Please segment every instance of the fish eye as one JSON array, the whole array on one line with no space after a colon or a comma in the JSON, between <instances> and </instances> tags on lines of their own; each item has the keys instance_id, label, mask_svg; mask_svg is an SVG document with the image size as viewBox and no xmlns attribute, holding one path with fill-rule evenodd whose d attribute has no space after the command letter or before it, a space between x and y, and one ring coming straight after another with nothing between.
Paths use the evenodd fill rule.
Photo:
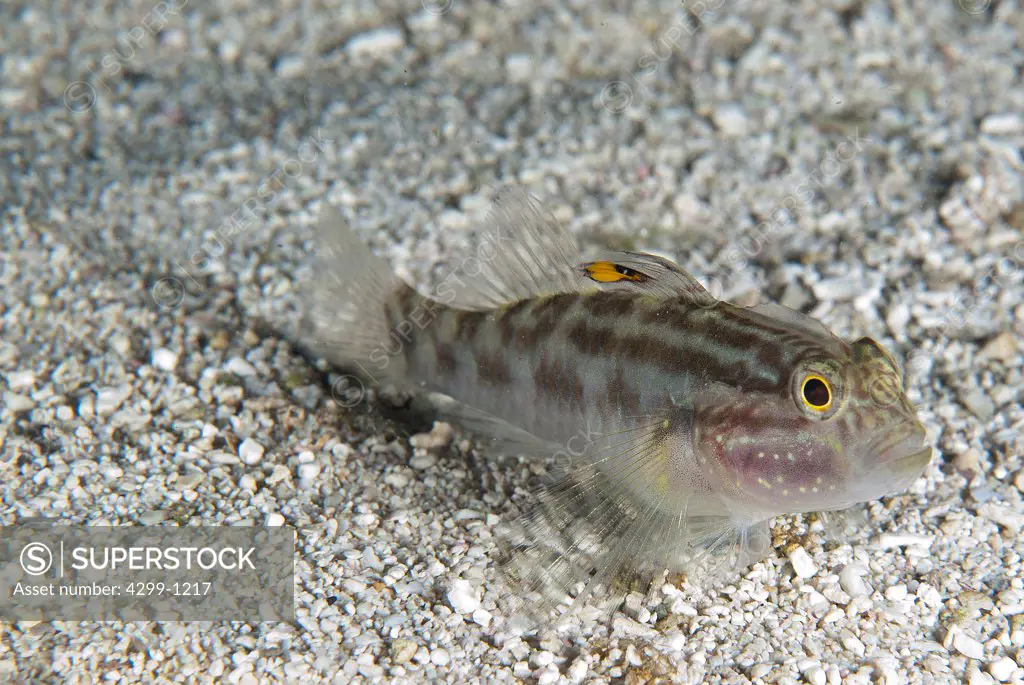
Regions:
<instances>
[{"instance_id":1,"label":"fish eye","mask_svg":"<svg viewBox=\"0 0 1024 685\"><path fill-rule=\"evenodd\" d=\"M831 407L833 400L833 395L830 383L822 376L815 374L808 374L802 382L800 395L806 406L814 411L823 412L827 411Z\"/></svg>"},{"instance_id":2,"label":"fish eye","mask_svg":"<svg viewBox=\"0 0 1024 685\"><path fill-rule=\"evenodd\" d=\"M792 377L791 391L793 400L802 413L813 418L823 420L829 418L838 410L842 400L837 371L830 368L828 363L812 362L801 367Z\"/></svg>"}]
</instances>

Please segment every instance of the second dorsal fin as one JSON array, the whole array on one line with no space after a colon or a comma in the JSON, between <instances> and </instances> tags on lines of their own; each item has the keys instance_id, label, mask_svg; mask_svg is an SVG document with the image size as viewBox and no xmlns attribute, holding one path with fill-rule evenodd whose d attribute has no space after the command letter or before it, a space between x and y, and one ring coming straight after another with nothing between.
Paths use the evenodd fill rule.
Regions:
<instances>
[{"instance_id":1,"label":"second dorsal fin","mask_svg":"<svg viewBox=\"0 0 1024 685\"><path fill-rule=\"evenodd\" d=\"M658 297L685 297L705 306L714 303L715 299L695 278L668 259L652 254L625 251L606 254L601 259L580 265L580 273L587 279L597 283L603 288L614 288L630 290Z\"/></svg>"}]
</instances>

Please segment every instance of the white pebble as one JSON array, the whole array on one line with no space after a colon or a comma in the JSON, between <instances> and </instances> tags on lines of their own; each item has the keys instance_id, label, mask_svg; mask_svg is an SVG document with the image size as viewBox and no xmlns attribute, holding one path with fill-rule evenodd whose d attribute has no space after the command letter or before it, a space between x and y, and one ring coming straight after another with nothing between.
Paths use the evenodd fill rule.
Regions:
<instances>
[{"instance_id":1,"label":"white pebble","mask_svg":"<svg viewBox=\"0 0 1024 685\"><path fill-rule=\"evenodd\" d=\"M982 122L980 127L982 132L989 135L1004 136L1018 135L1024 132L1024 119L1018 113L1009 113L1005 114L997 114L986 117Z\"/></svg>"},{"instance_id":2,"label":"white pebble","mask_svg":"<svg viewBox=\"0 0 1024 685\"><path fill-rule=\"evenodd\" d=\"M905 599L908 594L908 587L904 584L897 584L886 589L885 594L886 599L893 601L900 601Z\"/></svg>"},{"instance_id":3,"label":"white pebble","mask_svg":"<svg viewBox=\"0 0 1024 685\"><path fill-rule=\"evenodd\" d=\"M554 685L559 681L560 674L556 666L549 666L538 676L537 681L538 685Z\"/></svg>"},{"instance_id":4,"label":"white pebble","mask_svg":"<svg viewBox=\"0 0 1024 685\"><path fill-rule=\"evenodd\" d=\"M96 393L95 411L100 416L112 414L132 393L132 387L128 384L123 384L115 387L107 387L98 389Z\"/></svg>"},{"instance_id":5,"label":"white pebble","mask_svg":"<svg viewBox=\"0 0 1024 685\"><path fill-rule=\"evenodd\" d=\"M492 614L485 609L479 608L472 613L472 620L479 625L485 628L488 627L492 619Z\"/></svg>"},{"instance_id":6,"label":"white pebble","mask_svg":"<svg viewBox=\"0 0 1024 685\"><path fill-rule=\"evenodd\" d=\"M165 520L166 515L164 511L158 510L143 512L139 517L139 522L146 526L153 526Z\"/></svg>"},{"instance_id":7,"label":"white pebble","mask_svg":"<svg viewBox=\"0 0 1024 685\"><path fill-rule=\"evenodd\" d=\"M744 136L747 132L748 124L747 117L740 106L733 104L727 104L716 108L712 116L715 125L726 137L735 138Z\"/></svg>"},{"instance_id":8,"label":"white pebble","mask_svg":"<svg viewBox=\"0 0 1024 685\"><path fill-rule=\"evenodd\" d=\"M456 579L452 583L447 594L449 605L457 612L461 614L471 614L477 610L480 606L480 598L478 593L474 589L470 582L464 579Z\"/></svg>"},{"instance_id":9,"label":"white pebble","mask_svg":"<svg viewBox=\"0 0 1024 685\"><path fill-rule=\"evenodd\" d=\"M902 685L903 681L900 677L899 673L890 665L879 665L877 668L880 675L879 679L876 681L881 685Z\"/></svg>"},{"instance_id":10,"label":"white pebble","mask_svg":"<svg viewBox=\"0 0 1024 685\"><path fill-rule=\"evenodd\" d=\"M266 522L266 526L271 527L279 527L285 525L285 520L284 516L279 513L274 512L267 517Z\"/></svg>"},{"instance_id":11,"label":"white pebble","mask_svg":"<svg viewBox=\"0 0 1024 685\"><path fill-rule=\"evenodd\" d=\"M348 592L353 595L357 595L363 592L367 589L366 583L350 577L342 582L342 587Z\"/></svg>"},{"instance_id":12,"label":"white pebble","mask_svg":"<svg viewBox=\"0 0 1024 685\"><path fill-rule=\"evenodd\" d=\"M844 647L855 654L856 656L861 657L865 655L865 645L855 636L848 633L841 640Z\"/></svg>"},{"instance_id":13,"label":"white pebble","mask_svg":"<svg viewBox=\"0 0 1024 685\"><path fill-rule=\"evenodd\" d=\"M988 421L994 416L995 410L995 405L989 398L988 394L979 388L973 388L962 395L963 402L967 409L977 417L983 421Z\"/></svg>"},{"instance_id":14,"label":"white pebble","mask_svg":"<svg viewBox=\"0 0 1024 685\"><path fill-rule=\"evenodd\" d=\"M991 359L1006 362L1013 360L1016 354L1016 348L1017 344L1013 334L1004 331L993 338L983 347L979 353L978 358L984 360Z\"/></svg>"},{"instance_id":15,"label":"white pebble","mask_svg":"<svg viewBox=\"0 0 1024 685\"><path fill-rule=\"evenodd\" d=\"M1019 668L1013 659L1004 656L998 660L993 662L988 665L988 671L997 681L1004 682L1010 680L1014 673Z\"/></svg>"},{"instance_id":16,"label":"white pebble","mask_svg":"<svg viewBox=\"0 0 1024 685\"><path fill-rule=\"evenodd\" d=\"M418 650L418 645L411 640L402 638L393 642L391 646L391 654L393 662L397 664L403 664L409 662L415 655Z\"/></svg>"},{"instance_id":17,"label":"white pebble","mask_svg":"<svg viewBox=\"0 0 1024 685\"><path fill-rule=\"evenodd\" d=\"M409 440L410 444L415 448L420 448L426 450L430 450L442 448L451 442L454 432L452 426L445 422L434 422L432 429L429 433L421 433L411 436Z\"/></svg>"},{"instance_id":18,"label":"white pebble","mask_svg":"<svg viewBox=\"0 0 1024 685\"><path fill-rule=\"evenodd\" d=\"M811 685L826 685L827 678L824 669L819 666L813 666L804 673L804 676Z\"/></svg>"},{"instance_id":19,"label":"white pebble","mask_svg":"<svg viewBox=\"0 0 1024 685\"><path fill-rule=\"evenodd\" d=\"M320 465L314 462L315 463L303 463L298 468L298 476L301 481L310 482L317 478L320 472Z\"/></svg>"},{"instance_id":20,"label":"white pebble","mask_svg":"<svg viewBox=\"0 0 1024 685\"><path fill-rule=\"evenodd\" d=\"M436 665L441 666L447 665L450 661L450 656L447 650L443 648L439 648L431 651L430 658L431 662Z\"/></svg>"},{"instance_id":21,"label":"white pebble","mask_svg":"<svg viewBox=\"0 0 1024 685\"><path fill-rule=\"evenodd\" d=\"M533 74L533 59L531 55L527 54L511 54L506 57L505 63L509 81L513 83L523 83L529 80Z\"/></svg>"},{"instance_id":22,"label":"white pebble","mask_svg":"<svg viewBox=\"0 0 1024 685\"><path fill-rule=\"evenodd\" d=\"M238 446L238 455L242 462L248 465L254 465L260 462L264 453L264 447L256 441L247 438Z\"/></svg>"},{"instance_id":23,"label":"white pebble","mask_svg":"<svg viewBox=\"0 0 1024 685\"><path fill-rule=\"evenodd\" d=\"M994 679L1001 683L1005 683L1013 677L1015 671L1017 671L1017 662L1008 656L1005 656L997 660L991 662L988 666L988 671Z\"/></svg>"},{"instance_id":24,"label":"white pebble","mask_svg":"<svg viewBox=\"0 0 1024 685\"><path fill-rule=\"evenodd\" d=\"M286 479L290 476L290 471L285 465L278 464L273 467L273 471L265 480L266 484L273 485Z\"/></svg>"},{"instance_id":25,"label":"white pebble","mask_svg":"<svg viewBox=\"0 0 1024 685\"><path fill-rule=\"evenodd\" d=\"M354 524L361 527L369 527L377 523L377 518L375 514L369 513L357 514L353 519Z\"/></svg>"},{"instance_id":26,"label":"white pebble","mask_svg":"<svg viewBox=\"0 0 1024 685\"><path fill-rule=\"evenodd\" d=\"M612 620L613 637L653 639L658 636L658 632L649 626L640 623L632 619L622 616L617 616Z\"/></svg>"},{"instance_id":27,"label":"white pebble","mask_svg":"<svg viewBox=\"0 0 1024 685\"><path fill-rule=\"evenodd\" d=\"M278 61L276 67L277 76L288 79L300 77L306 72L306 63L304 58L299 55L293 55L282 58Z\"/></svg>"},{"instance_id":28,"label":"white pebble","mask_svg":"<svg viewBox=\"0 0 1024 685\"><path fill-rule=\"evenodd\" d=\"M33 401L28 397L23 395L12 393L6 393L0 406L1 407L13 413L23 412L32 409L35 405ZM89 413L91 418L91 411Z\"/></svg>"},{"instance_id":29,"label":"white pebble","mask_svg":"<svg viewBox=\"0 0 1024 685\"><path fill-rule=\"evenodd\" d=\"M934 540L934 536L915 535L907 534L903 535L887 534L883 534L878 537L877 542L878 547L885 549L897 547L912 546L920 546L926 549L929 548Z\"/></svg>"},{"instance_id":30,"label":"white pebble","mask_svg":"<svg viewBox=\"0 0 1024 685\"><path fill-rule=\"evenodd\" d=\"M234 357L225 364L224 369L229 372L241 377L257 376L257 371L253 366L243 359L239 357Z\"/></svg>"},{"instance_id":31,"label":"white pebble","mask_svg":"<svg viewBox=\"0 0 1024 685\"><path fill-rule=\"evenodd\" d=\"M397 490L403 488L409 483L409 478L403 474L395 473L391 473L384 476L384 482Z\"/></svg>"},{"instance_id":32,"label":"white pebble","mask_svg":"<svg viewBox=\"0 0 1024 685\"><path fill-rule=\"evenodd\" d=\"M383 28L356 35L346 44L346 49L349 54L357 57L361 56L380 57L404 47L405 42L400 30L393 28Z\"/></svg>"},{"instance_id":33,"label":"white pebble","mask_svg":"<svg viewBox=\"0 0 1024 685\"><path fill-rule=\"evenodd\" d=\"M413 469L420 470L425 470L436 464L436 459L432 454L426 453L418 454L410 460L409 464Z\"/></svg>"},{"instance_id":34,"label":"white pebble","mask_svg":"<svg viewBox=\"0 0 1024 685\"><path fill-rule=\"evenodd\" d=\"M821 280L813 284L812 288L816 298L820 301L844 301L849 300L863 293L864 289L864 285L857 279L846 277L839 277Z\"/></svg>"},{"instance_id":35,"label":"white pebble","mask_svg":"<svg viewBox=\"0 0 1024 685\"><path fill-rule=\"evenodd\" d=\"M859 564L848 564L840 571L839 578L840 584L842 588L851 598L856 597L865 596L869 594L868 588L862 577L866 572L866 568Z\"/></svg>"},{"instance_id":36,"label":"white pebble","mask_svg":"<svg viewBox=\"0 0 1024 685\"><path fill-rule=\"evenodd\" d=\"M227 40L219 44L218 49L218 54L222 61L229 63L232 63L236 61L240 55L240 47L236 42Z\"/></svg>"},{"instance_id":37,"label":"white pebble","mask_svg":"<svg viewBox=\"0 0 1024 685\"><path fill-rule=\"evenodd\" d=\"M891 306L886 316L886 322L889 329L894 335L900 335L905 331L906 325L910 319L910 309L907 304L900 302Z\"/></svg>"},{"instance_id":38,"label":"white pebble","mask_svg":"<svg viewBox=\"0 0 1024 685\"><path fill-rule=\"evenodd\" d=\"M994 682L991 676L981 671L976 667L971 667L967 673L967 685L993 685Z\"/></svg>"},{"instance_id":39,"label":"white pebble","mask_svg":"<svg viewBox=\"0 0 1024 685\"><path fill-rule=\"evenodd\" d=\"M673 198L672 205L681 224L688 225L697 224L701 222L706 222L710 212L710 208L695 195L691 193L682 193Z\"/></svg>"},{"instance_id":40,"label":"white pebble","mask_svg":"<svg viewBox=\"0 0 1024 685\"><path fill-rule=\"evenodd\" d=\"M944 645L947 649L951 646L955 650L961 654L970 658L979 660L984 657L984 647L979 641L969 636L957 625L951 625L947 630L947 635L944 641Z\"/></svg>"},{"instance_id":41,"label":"white pebble","mask_svg":"<svg viewBox=\"0 0 1024 685\"><path fill-rule=\"evenodd\" d=\"M165 348L160 348L152 352L152 365L157 368L168 372L172 371L176 368L178 361L178 355L172 351Z\"/></svg>"},{"instance_id":42,"label":"white pebble","mask_svg":"<svg viewBox=\"0 0 1024 685\"><path fill-rule=\"evenodd\" d=\"M573 683L579 683L583 681L587 674L589 667L588 660L584 657L577 657L567 670L566 675L569 681Z\"/></svg>"},{"instance_id":43,"label":"white pebble","mask_svg":"<svg viewBox=\"0 0 1024 685\"><path fill-rule=\"evenodd\" d=\"M802 546L796 546L789 551L788 556L795 572L798 577L806 579L815 575L818 569L808 553Z\"/></svg>"},{"instance_id":44,"label":"white pebble","mask_svg":"<svg viewBox=\"0 0 1024 685\"><path fill-rule=\"evenodd\" d=\"M12 390L26 388L33 386L35 383L35 377L33 372L29 370L12 372L7 375L7 383Z\"/></svg>"},{"instance_id":45,"label":"white pebble","mask_svg":"<svg viewBox=\"0 0 1024 685\"><path fill-rule=\"evenodd\" d=\"M845 615L844 611L838 608L833 608L822 618L822 622L826 624L834 623L844 617Z\"/></svg>"},{"instance_id":46,"label":"white pebble","mask_svg":"<svg viewBox=\"0 0 1024 685\"><path fill-rule=\"evenodd\" d=\"M69 421L74 418L74 412L69 406L63 405L57 408L56 415L57 419L61 421Z\"/></svg>"}]
</instances>

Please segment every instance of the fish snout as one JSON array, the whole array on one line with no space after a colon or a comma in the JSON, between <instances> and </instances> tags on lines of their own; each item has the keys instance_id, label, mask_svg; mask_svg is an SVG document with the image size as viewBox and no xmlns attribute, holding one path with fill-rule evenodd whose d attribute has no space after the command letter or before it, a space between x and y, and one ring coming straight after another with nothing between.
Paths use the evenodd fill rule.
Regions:
<instances>
[{"instance_id":1,"label":"fish snout","mask_svg":"<svg viewBox=\"0 0 1024 685\"><path fill-rule=\"evenodd\" d=\"M866 457L874 463L873 474L888 476L901 490L922 474L931 460L932 448L926 444L927 436L926 431L918 420L910 419L875 443Z\"/></svg>"}]
</instances>

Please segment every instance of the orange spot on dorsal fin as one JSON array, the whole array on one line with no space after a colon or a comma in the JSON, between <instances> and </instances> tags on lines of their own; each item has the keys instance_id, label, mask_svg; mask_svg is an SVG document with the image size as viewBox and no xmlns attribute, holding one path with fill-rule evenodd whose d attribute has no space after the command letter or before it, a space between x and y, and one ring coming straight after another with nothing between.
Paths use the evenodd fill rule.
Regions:
<instances>
[{"instance_id":1,"label":"orange spot on dorsal fin","mask_svg":"<svg viewBox=\"0 0 1024 685\"><path fill-rule=\"evenodd\" d=\"M610 283L626 280L634 282L646 282L649 278L647 275L634 269L608 261L599 261L584 265L584 270L591 279L600 283Z\"/></svg>"}]
</instances>

